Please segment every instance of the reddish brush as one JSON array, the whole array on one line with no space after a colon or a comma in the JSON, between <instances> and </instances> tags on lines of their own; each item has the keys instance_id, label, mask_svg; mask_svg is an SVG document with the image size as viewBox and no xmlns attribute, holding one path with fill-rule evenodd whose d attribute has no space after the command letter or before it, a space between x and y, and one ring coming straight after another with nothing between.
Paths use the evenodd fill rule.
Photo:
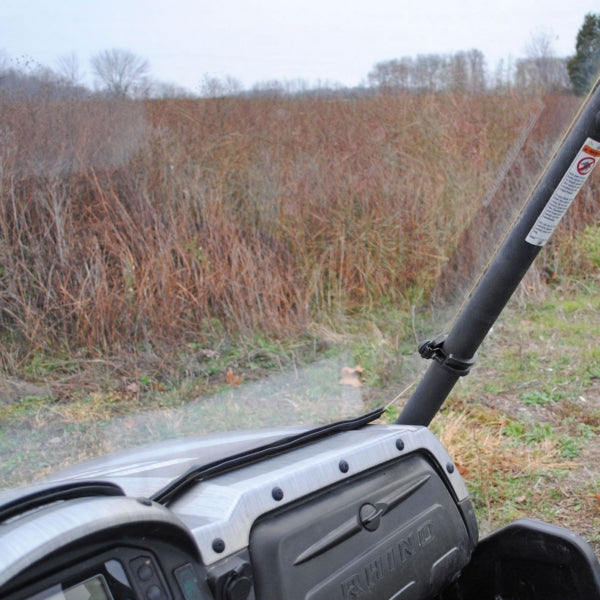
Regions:
<instances>
[{"instance_id":1,"label":"reddish brush","mask_svg":"<svg viewBox=\"0 0 600 600\"><path fill-rule=\"evenodd\" d=\"M43 100L1 101L0 301L0 328L29 349L55 343L70 348L94 347L111 352L140 342L175 343L187 338L196 339L217 321L221 330L269 332L280 336L299 332L319 312L333 313L386 300L401 304L416 289L428 293L459 243L506 156L538 104L534 98L485 95L382 95L351 98L233 98L159 101ZM479 241L469 241L459 249L468 258L480 254Z\"/></svg>"}]
</instances>

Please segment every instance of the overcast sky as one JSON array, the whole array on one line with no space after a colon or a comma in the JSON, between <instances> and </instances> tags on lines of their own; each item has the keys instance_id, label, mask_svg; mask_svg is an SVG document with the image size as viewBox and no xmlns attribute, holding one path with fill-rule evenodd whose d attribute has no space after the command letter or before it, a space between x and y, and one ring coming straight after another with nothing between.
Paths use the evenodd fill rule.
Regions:
<instances>
[{"instance_id":1,"label":"overcast sky","mask_svg":"<svg viewBox=\"0 0 600 600\"><path fill-rule=\"evenodd\" d=\"M525 56L527 42L541 29L553 36L556 56L573 55L576 35L587 12L600 13L599 0L506 0L488 2L482 0L210 0L11 0L0 0L0 49L12 60L30 59L55 69L59 57L73 53L77 54L83 71L89 72L89 58L100 50L115 48L127 49L150 61L152 77L198 91L204 76L218 77L233 76L247 88L257 81L302 79L313 85L319 82L335 82L349 87L360 84L377 61L429 53L448 53L476 48L485 54L489 71L493 72L498 60Z\"/></svg>"}]
</instances>

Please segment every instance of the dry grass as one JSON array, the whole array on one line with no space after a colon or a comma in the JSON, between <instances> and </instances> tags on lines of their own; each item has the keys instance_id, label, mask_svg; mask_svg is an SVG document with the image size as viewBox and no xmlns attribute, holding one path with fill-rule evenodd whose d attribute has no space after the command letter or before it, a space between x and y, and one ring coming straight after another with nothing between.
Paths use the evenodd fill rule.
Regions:
<instances>
[{"instance_id":1,"label":"dry grass","mask_svg":"<svg viewBox=\"0 0 600 600\"><path fill-rule=\"evenodd\" d=\"M527 437L517 422L501 412L478 405L469 406L464 404L447 410L436 418L432 428L454 459L462 475L468 483L478 509L479 525L483 532L488 532L516 518L530 516L532 505L542 502L551 503L548 482L553 479L557 470L568 469L571 463L562 457L558 439L543 435Z\"/></svg>"},{"instance_id":2,"label":"dry grass","mask_svg":"<svg viewBox=\"0 0 600 600\"><path fill-rule=\"evenodd\" d=\"M600 387L598 383L598 350L595 344L600 331L598 292L598 262L587 274L588 279L555 281L546 287L544 300L530 298L526 303L513 301L496 324L492 333L481 348L478 364L469 376L457 386L451 398L431 425L456 461L472 493L482 531L487 533L520 517L533 517L571 529L590 541L596 553L600 553L599 481L598 440L600 420ZM573 243L573 255L578 255L588 240L581 238Z\"/></svg>"},{"instance_id":3,"label":"dry grass","mask_svg":"<svg viewBox=\"0 0 600 600\"><path fill-rule=\"evenodd\" d=\"M495 174L540 103L534 98L456 95L420 96L381 96L352 98L235 98L125 102L86 100L0 102L0 333L3 339L0 366L13 373L37 351L58 348L71 355L90 357L188 341L200 343L228 333L260 332L279 338L304 331L309 323L390 302L408 308L415 296L426 297L458 246L465 257L458 270L480 253L476 240L466 246L462 237L494 182ZM550 109L563 105L552 99Z\"/></svg>"}]
</instances>

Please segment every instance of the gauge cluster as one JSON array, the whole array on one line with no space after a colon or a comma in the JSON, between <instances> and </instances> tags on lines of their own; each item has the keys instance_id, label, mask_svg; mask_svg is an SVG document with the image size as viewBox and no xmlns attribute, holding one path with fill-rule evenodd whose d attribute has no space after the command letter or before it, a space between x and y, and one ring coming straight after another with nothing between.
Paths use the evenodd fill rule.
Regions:
<instances>
[{"instance_id":1,"label":"gauge cluster","mask_svg":"<svg viewBox=\"0 0 600 600\"><path fill-rule=\"evenodd\" d=\"M27 600L38 600L50 598L54 600L132 600L136 598L147 600L164 600L183 597L187 600L199 600L210 597L208 590L203 588L200 571L196 561L191 562L188 557L182 556L171 548L163 550L161 563L165 565L165 558L170 557L166 564L171 568L166 571L160 566L155 553L146 548L131 546L117 546L88 560L77 563L75 568L68 568L49 578L47 587L45 581L38 582L35 588L44 588L27 596ZM172 561L176 555L178 560Z\"/></svg>"},{"instance_id":2,"label":"gauge cluster","mask_svg":"<svg viewBox=\"0 0 600 600\"><path fill-rule=\"evenodd\" d=\"M13 517L2 525L0 541L3 550L2 595L3 599L50 600L197 600L211 598L196 547L187 529L168 509L147 501L123 496L91 497L58 501L32 510L18 517Z\"/></svg>"}]
</instances>

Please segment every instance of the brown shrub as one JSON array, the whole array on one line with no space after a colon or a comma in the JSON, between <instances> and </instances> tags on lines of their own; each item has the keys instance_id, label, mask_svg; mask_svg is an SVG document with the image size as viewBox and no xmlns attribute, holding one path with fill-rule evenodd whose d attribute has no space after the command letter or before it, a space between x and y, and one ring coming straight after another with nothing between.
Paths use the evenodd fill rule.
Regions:
<instances>
[{"instance_id":1,"label":"brown shrub","mask_svg":"<svg viewBox=\"0 0 600 600\"><path fill-rule=\"evenodd\" d=\"M430 291L494 182L494 176L535 110L535 98L457 95L424 96L379 96L350 98L235 98L122 102L94 100L0 102L0 135L3 141L0 159L0 328L29 349L55 343L71 349L93 346L109 352L141 342L175 342L199 337L216 322L227 331L260 331L278 336L303 330L310 315L374 305L384 300L402 304L417 290ZM478 245L471 241L465 256L479 255Z\"/></svg>"}]
</instances>

